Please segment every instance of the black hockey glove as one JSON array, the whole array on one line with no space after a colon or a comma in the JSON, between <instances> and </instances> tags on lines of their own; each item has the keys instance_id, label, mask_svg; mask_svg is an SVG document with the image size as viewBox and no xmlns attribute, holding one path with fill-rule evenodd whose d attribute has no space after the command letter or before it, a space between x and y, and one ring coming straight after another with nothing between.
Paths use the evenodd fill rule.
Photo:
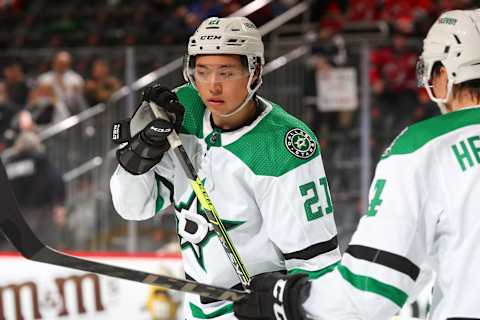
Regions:
<instances>
[{"instance_id":1,"label":"black hockey glove","mask_svg":"<svg viewBox=\"0 0 480 320\"><path fill-rule=\"evenodd\" d=\"M251 287L252 293L241 300L234 303L234 313L237 318L241 320L301 320L308 319L303 311L302 304L307 298L310 291L310 284L308 280L308 276L304 274L299 274L288 276L278 272L273 272L260 275L253 278L251 282Z\"/></svg>"},{"instance_id":2,"label":"black hockey glove","mask_svg":"<svg viewBox=\"0 0 480 320\"><path fill-rule=\"evenodd\" d=\"M154 85L145 90L142 97L142 101L134 113L131 119L124 120L113 125L112 136L114 143L118 144L128 142L125 146L118 150L116 154L119 164L127 171L135 175L142 174L148 171L162 159L163 155L170 147L167 137L174 129L178 131L182 124L184 113L184 108L174 93L165 87ZM157 118L158 112L167 115L166 119ZM156 108L156 112L152 111Z\"/></svg>"},{"instance_id":3,"label":"black hockey glove","mask_svg":"<svg viewBox=\"0 0 480 320\"><path fill-rule=\"evenodd\" d=\"M180 103L176 94L167 88L157 84L157 85L150 86L145 89L142 95L142 101L153 102L162 109L162 111L166 112L169 118L173 125L174 129L178 132L180 131L182 123L184 116L184 106Z\"/></svg>"}]
</instances>

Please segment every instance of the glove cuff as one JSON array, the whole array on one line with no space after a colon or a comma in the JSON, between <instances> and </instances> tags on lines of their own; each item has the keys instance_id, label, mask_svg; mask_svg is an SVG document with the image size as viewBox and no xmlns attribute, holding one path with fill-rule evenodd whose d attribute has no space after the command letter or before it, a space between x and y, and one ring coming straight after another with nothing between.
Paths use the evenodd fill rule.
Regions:
<instances>
[{"instance_id":1,"label":"glove cuff","mask_svg":"<svg viewBox=\"0 0 480 320\"><path fill-rule=\"evenodd\" d=\"M113 124L112 127L112 142L115 144L121 144L127 142L129 142L131 138L130 133L130 118L129 118L122 120Z\"/></svg>"},{"instance_id":2,"label":"glove cuff","mask_svg":"<svg viewBox=\"0 0 480 320\"><path fill-rule=\"evenodd\" d=\"M130 144L116 151L116 157L120 165L128 172L134 175L139 175L147 172L154 166L161 161L164 151L158 151L157 157L149 158L142 157L131 149L131 144ZM146 151L152 152L152 149ZM167 149L169 147L167 141Z\"/></svg>"}]
</instances>

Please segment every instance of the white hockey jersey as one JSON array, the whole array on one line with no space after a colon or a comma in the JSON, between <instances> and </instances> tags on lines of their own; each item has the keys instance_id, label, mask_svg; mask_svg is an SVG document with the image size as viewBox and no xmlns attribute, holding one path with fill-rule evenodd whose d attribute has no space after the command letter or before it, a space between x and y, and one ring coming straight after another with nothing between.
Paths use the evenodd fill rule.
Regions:
<instances>
[{"instance_id":1,"label":"white hockey jersey","mask_svg":"<svg viewBox=\"0 0 480 320\"><path fill-rule=\"evenodd\" d=\"M260 115L248 125L233 131L223 131L212 126L210 113L205 107L195 89L188 84L177 89L176 93L186 110L180 137L189 156L204 182L206 189L243 261L251 275L280 270L294 272L308 272L311 277L317 277L331 270L340 259L333 215L333 206L317 141L309 129L301 122L284 111L278 106L260 97L258 101L264 108ZM111 178L111 190L114 206L119 214L128 220L145 220L159 213L170 204L174 205L178 222L177 230L181 245L186 277L201 282L226 287L239 287L240 281L204 213L179 162L170 150L158 165L145 174L137 176L131 175L119 166ZM185 318L190 319L234 319L232 303L223 301L214 301L187 294L185 304Z\"/></svg>"},{"instance_id":2,"label":"white hockey jersey","mask_svg":"<svg viewBox=\"0 0 480 320\"><path fill-rule=\"evenodd\" d=\"M312 282L312 293L303 306L315 319L341 320L346 319L378 320L387 319L396 313L409 297L416 295L423 269L431 268L436 272L430 320L457 319L480 319L480 248L480 108L474 107L442 115L413 125L402 132L385 152L377 167L370 191L370 202L368 211L362 219L341 262L334 272Z\"/></svg>"}]
</instances>

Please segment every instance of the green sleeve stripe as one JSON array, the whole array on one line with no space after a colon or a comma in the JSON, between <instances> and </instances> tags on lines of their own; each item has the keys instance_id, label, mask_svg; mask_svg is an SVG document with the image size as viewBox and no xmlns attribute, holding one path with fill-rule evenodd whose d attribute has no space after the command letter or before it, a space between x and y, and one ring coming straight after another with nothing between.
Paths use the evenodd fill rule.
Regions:
<instances>
[{"instance_id":1,"label":"green sleeve stripe","mask_svg":"<svg viewBox=\"0 0 480 320\"><path fill-rule=\"evenodd\" d=\"M193 316L198 319L210 319L224 315L233 312L233 304L230 304L226 305L219 309L213 312L209 313L205 313L201 308L190 302L189 305Z\"/></svg>"},{"instance_id":2,"label":"green sleeve stripe","mask_svg":"<svg viewBox=\"0 0 480 320\"><path fill-rule=\"evenodd\" d=\"M319 270L314 271L310 271L299 268L295 268L288 271L288 274L291 275L302 273L304 273L308 275L310 279L316 279L334 270L340 262L341 261L338 261L333 264Z\"/></svg>"},{"instance_id":3,"label":"green sleeve stripe","mask_svg":"<svg viewBox=\"0 0 480 320\"><path fill-rule=\"evenodd\" d=\"M343 278L348 282L354 287L362 291L370 292L375 293L391 301L401 308L405 303L407 299L408 295L406 293L399 289L390 285L369 277L356 274L352 272L346 267L340 264L337 267L337 268Z\"/></svg>"}]
</instances>

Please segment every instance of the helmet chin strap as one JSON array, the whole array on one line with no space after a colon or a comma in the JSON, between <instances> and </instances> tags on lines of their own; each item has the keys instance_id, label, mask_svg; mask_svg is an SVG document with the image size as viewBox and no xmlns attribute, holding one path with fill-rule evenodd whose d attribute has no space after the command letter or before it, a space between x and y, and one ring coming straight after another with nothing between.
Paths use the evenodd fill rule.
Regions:
<instances>
[{"instance_id":1,"label":"helmet chin strap","mask_svg":"<svg viewBox=\"0 0 480 320\"><path fill-rule=\"evenodd\" d=\"M441 102L439 102L435 101L435 102L439 108L441 112L441 114L444 114L448 113L448 110L445 103Z\"/></svg>"},{"instance_id":2,"label":"helmet chin strap","mask_svg":"<svg viewBox=\"0 0 480 320\"><path fill-rule=\"evenodd\" d=\"M425 86L426 89L430 99L437 104L442 114L444 114L448 113L447 105L446 105L452 93L453 81L452 79L448 79L447 86L447 94L445 98L439 98L435 97L432 91L432 86L430 85Z\"/></svg>"},{"instance_id":3,"label":"helmet chin strap","mask_svg":"<svg viewBox=\"0 0 480 320\"><path fill-rule=\"evenodd\" d=\"M253 93L251 94L249 94L245 99L236 109L229 113L222 113L218 115L223 118L227 118L233 116L237 114L241 111L246 107L248 103L251 99L253 95Z\"/></svg>"}]
</instances>

